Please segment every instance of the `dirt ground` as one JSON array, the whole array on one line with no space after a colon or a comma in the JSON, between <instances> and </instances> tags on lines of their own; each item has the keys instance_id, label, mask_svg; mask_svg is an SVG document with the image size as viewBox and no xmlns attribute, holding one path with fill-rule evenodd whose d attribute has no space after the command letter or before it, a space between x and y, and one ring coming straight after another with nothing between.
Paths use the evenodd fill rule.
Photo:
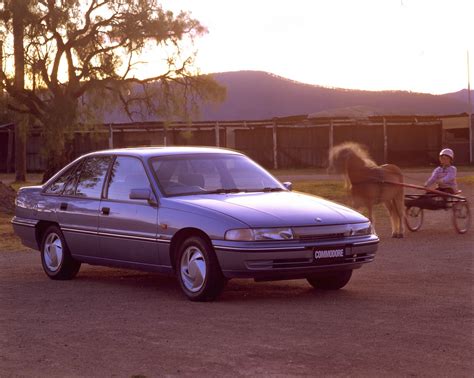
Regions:
<instances>
[{"instance_id":1,"label":"dirt ground","mask_svg":"<svg viewBox=\"0 0 474 378\"><path fill-rule=\"evenodd\" d=\"M434 376L471 377L473 373L473 261L474 229L463 235L456 234L450 220L451 214L444 211L430 211L425 214L425 223L420 231L408 234L404 239L392 239L386 220L379 223L377 228L381 241L376 261L356 271L347 287L337 292L314 291L305 281L287 281L260 283L244 280L230 281L219 301L211 303L191 303L181 294L176 280L159 275L84 265L76 279L64 282L50 281L42 271L38 252L27 250L0 253L0 376L119 376L309 376ZM471 185L461 189L474 206L474 191Z\"/></svg>"}]
</instances>

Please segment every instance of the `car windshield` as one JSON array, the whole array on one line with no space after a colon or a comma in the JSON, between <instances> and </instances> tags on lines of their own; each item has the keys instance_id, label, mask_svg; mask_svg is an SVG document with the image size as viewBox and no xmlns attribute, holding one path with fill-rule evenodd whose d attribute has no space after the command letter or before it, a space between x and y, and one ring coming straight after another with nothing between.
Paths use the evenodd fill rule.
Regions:
<instances>
[{"instance_id":1,"label":"car windshield","mask_svg":"<svg viewBox=\"0 0 474 378\"><path fill-rule=\"evenodd\" d=\"M257 164L245 156L230 154L198 154L194 155L178 155L157 157L150 160L160 188L166 196L172 196L196 194L221 194L245 192L265 192L286 190L282 185L266 171Z\"/></svg>"}]
</instances>

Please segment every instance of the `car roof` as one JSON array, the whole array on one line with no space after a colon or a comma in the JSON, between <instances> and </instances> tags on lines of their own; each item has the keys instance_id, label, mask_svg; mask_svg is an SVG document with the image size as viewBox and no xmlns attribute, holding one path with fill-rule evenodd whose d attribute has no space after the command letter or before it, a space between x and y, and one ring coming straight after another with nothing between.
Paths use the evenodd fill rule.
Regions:
<instances>
[{"instance_id":1,"label":"car roof","mask_svg":"<svg viewBox=\"0 0 474 378\"><path fill-rule=\"evenodd\" d=\"M197 154L231 154L242 155L238 152L230 149L214 147L178 146L161 147L142 147L126 148L103 150L90 153L86 155L101 155L106 154L129 155L148 158L150 157L170 155L179 155L188 154L192 155Z\"/></svg>"}]
</instances>

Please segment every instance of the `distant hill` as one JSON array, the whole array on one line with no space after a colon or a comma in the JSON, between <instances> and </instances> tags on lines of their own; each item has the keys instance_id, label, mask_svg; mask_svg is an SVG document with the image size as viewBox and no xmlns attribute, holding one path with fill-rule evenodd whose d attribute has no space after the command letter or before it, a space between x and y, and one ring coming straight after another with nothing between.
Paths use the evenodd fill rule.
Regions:
<instances>
[{"instance_id":1,"label":"distant hill","mask_svg":"<svg viewBox=\"0 0 474 378\"><path fill-rule=\"evenodd\" d=\"M329 88L301 83L261 71L239 71L235 72L214 73L213 77L221 84L227 88L227 99L220 105L203 105L200 120L205 121L259 120L306 114L317 117L338 116L346 116L361 117L375 115L438 115L459 114L467 111L467 90L440 95L435 95L401 91L369 91ZM126 123L131 122L119 108L113 109L109 107L104 117L104 123ZM155 121L154 116L147 114L142 114L133 119L138 122L145 121Z\"/></svg>"},{"instance_id":2,"label":"distant hill","mask_svg":"<svg viewBox=\"0 0 474 378\"><path fill-rule=\"evenodd\" d=\"M329 88L297 82L264 72L256 71L240 71L236 72L217 73L213 75L218 82L227 87L227 100L218 107L205 106L202 113L202 120L246 120L267 119L275 117L282 117L300 114L311 114L325 116L351 114L362 116L361 109L366 109L368 115L396 114L425 115L457 114L467 111L467 103L462 101L465 96L467 102L467 90L443 95L436 95L416 93L403 91L369 91Z\"/></svg>"},{"instance_id":3,"label":"distant hill","mask_svg":"<svg viewBox=\"0 0 474 378\"><path fill-rule=\"evenodd\" d=\"M447 97L458 100L464 103L465 104L467 104L468 100L468 92L467 88L456 92L444 94L441 96L446 97ZM471 90L471 100L474 104L474 90Z\"/></svg>"}]
</instances>

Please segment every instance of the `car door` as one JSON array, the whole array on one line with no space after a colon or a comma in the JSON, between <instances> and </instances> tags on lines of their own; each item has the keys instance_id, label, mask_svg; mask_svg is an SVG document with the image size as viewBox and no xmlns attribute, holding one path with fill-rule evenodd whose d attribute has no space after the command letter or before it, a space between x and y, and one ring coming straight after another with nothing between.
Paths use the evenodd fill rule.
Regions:
<instances>
[{"instance_id":1,"label":"car door","mask_svg":"<svg viewBox=\"0 0 474 378\"><path fill-rule=\"evenodd\" d=\"M109 177L100 207L99 222L100 257L105 259L138 264L157 265L159 261L158 256L158 247L156 242L157 230L157 217L158 209L156 204L146 200L130 199L130 193L132 189L148 189L154 198L148 176L141 160L135 157L127 156L117 156L110 171Z\"/></svg>"},{"instance_id":2,"label":"car door","mask_svg":"<svg viewBox=\"0 0 474 378\"><path fill-rule=\"evenodd\" d=\"M58 221L67 243L70 250L73 255L81 256L96 257L98 252L99 242L97 233L98 231L98 220L100 201L107 171L112 160L112 156L99 156L87 157L80 167L71 176L68 182L66 183L56 209Z\"/></svg>"}]
</instances>

